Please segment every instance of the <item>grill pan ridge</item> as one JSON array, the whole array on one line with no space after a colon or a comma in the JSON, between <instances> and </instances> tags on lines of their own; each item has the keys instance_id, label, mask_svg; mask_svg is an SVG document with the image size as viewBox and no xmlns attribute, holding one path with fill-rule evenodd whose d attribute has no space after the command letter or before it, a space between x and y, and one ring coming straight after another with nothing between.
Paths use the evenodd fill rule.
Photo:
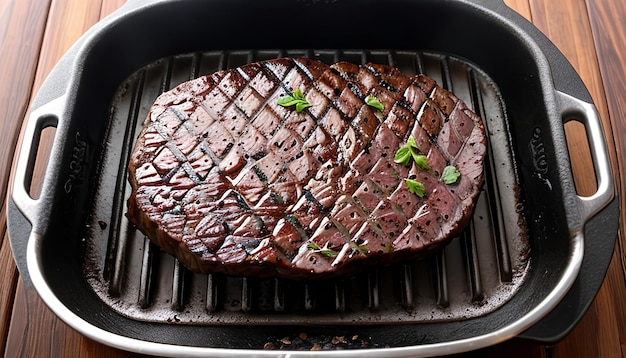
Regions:
<instances>
[{"instance_id":1,"label":"grill pan ridge","mask_svg":"<svg viewBox=\"0 0 626 358\"><path fill-rule=\"evenodd\" d=\"M495 86L485 75L466 63L448 56L410 52L375 51L260 50L247 51L199 53L164 59L141 70L123 84L113 103L111 124L100 176L117 178L115 186L101 182L95 199L90 232L86 237L87 258L85 272L93 289L118 312L132 318L158 322L232 324L285 324L303 322L314 324L406 323L469 318L495 310L516 292L522 282L527 263L528 247L512 156L509 148L503 104ZM129 224L124 215L130 190L126 174L127 158L148 109L157 95L181 82L203 74L259 60L285 56L297 57L308 56L331 63L343 60L392 64L409 74L424 73L438 80L481 113L493 141L503 150L489 154L487 183L472 224L465 234L431 261L367 273L341 280L302 283L278 280L256 280L249 278L231 278L218 275L193 275L167 254L163 254Z\"/></svg>"},{"instance_id":2,"label":"grill pan ridge","mask_svg":"<svg viewBox=\"0 0 626 358\"><path fill-rule=\"evenodd\" d=\"M14 186L7 205L9 236L17 265L26 281L31 281L47 305L65 322L90 338L121 349L166 356L274 356L285 352L292 356L332 355L359 356L425 356L455 353L487 346L516 336L541 341L557 341L577 322L597 292L611 257L617 231L618 206L599 119L586 88L569 63L538 30L498 0L409 1L394 0L383 3L397 15L378 19L377 30L364 37L360 14L377 13L382 2L372 0L300 1L274 0L266 2L236 1L132 0L87 32L58 63L34 100L17 163ZM490 142L485 185L469 230L430 260L365 272L335 281L290 283L281 281L191 274L129 226L124 216L127 188L125 166L140 124L155 96L180 82L219 69L280 56L312 57L328 63L338 61L390 63L409 73L425 72L474 107L485 121ZM597 193L584 199L575 194L562 123L570 119L582 122L587 129L598 183ZM58 127L40 198L33 199L26 194L39 132L48 125ZM280 340L304 332L308 343L324 343L332 336L359 337L329 348L361 348L339 352L301 352ZM316 29L314 37L288 29ZM330 50L285 50L285 43L301 48ZM267 343L287 351L262 350ZM249 28L263 29L250 37ZM229 36L215 36L226 28ZM470 31L461 24L473 23ZM244 22L250 26L230 26Z\"/></svg>"}]
</instances>

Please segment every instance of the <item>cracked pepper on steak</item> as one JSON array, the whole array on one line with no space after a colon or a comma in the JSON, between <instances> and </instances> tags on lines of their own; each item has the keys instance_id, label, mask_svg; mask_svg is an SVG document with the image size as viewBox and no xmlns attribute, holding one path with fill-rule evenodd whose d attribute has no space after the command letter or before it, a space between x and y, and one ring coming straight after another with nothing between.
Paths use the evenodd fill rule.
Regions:
<instances>
[{"instance_id":1,"label":"cracked pepper on steak","mask_svg":"<svg viewBox=\"0 0 626 358\"><path fill-rule=\"evenodd\" d=\"M194 272L219 272L231 275L295 278L323 278L357 272L365 265L386 264L421 257L446 243L461 232L469 221L483 181L483 164L486 148L485 130L479 117L454 95L423 75L407 76L391 66L375 64L358 65L345 62L329 65L309 59L283 58L244 65L185 82L158 97L149 112L131 157L129 168L132 188L127 215L130 221L163 250L176 256L180 262ZM427 157L427 168L423 169L412 160L406 165L394 162L395 153L413 136L419 152ZM277 103L286 96L297 97L298 88L311 107L282 106ZM444 184L441 172L451 164L461 173L455 183ZM423 184L424 193L421 197L408 189L406 178ZM367 103L368 97L379 99L382 111Z\"/></svg>"}]
</instances>

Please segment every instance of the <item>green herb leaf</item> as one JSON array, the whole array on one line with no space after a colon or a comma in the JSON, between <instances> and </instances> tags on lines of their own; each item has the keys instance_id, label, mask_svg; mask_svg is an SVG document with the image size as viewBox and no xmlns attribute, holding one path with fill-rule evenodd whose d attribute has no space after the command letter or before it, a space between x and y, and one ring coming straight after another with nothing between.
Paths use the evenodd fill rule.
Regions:
<instances>
[{"instance_id":1,"label":"green herb leaf","mask_svg":"<svg viewBox=\"0 0 626 358\"><path fill-rule=\"evenodd\" d=\"M307 248L311 250L319 250L321 249L318 245L313 242L309 242L307 245Z\"/></svg>"},{"instance_id":2,"label":"green herb leaf","mask_svg":"<svg viewBox=\"0 0 626 358\"><path fill-rule=\"evenodd\" d=\"M285 107L296 106L296 112L300 113L304 109L312 106L305 98L300 89L296 88L292 95L288 95L278 98L277 104Z\"/></svg>"},{"instance_id":3,"label":"green herb leaf","mask_svg":"<svg viewBox=\"0 0 626 358\"><path fill-rule=\"evenodd\" d=\"M320 248L319 245L318 245L313 242L309 242L307 245L307 249L312 250L315 252L327 257L332 258L336 257L339 253L335 251L327 248Z\"/></svg>"},{"instance_id":4,"label":"green herb leaf","mask_svg":"<svg viewBox=\"0 0 626 358\"><path fill-rule=\"evenodd\" d=\"M296 112L299 113L306 108L311 107L311 104L305 101L300 101L296 103Z\"/></svg>"},{"instance_id":5,"label":"green herb leaf","mask_svg":"<svg viewBox=\"0 0 626 358\"><path fill-rule=\"evenodd\" d=\"M453 184L457 181L461 174L454 166L446 166L443 171L442 176L442 181L446 184Z\"/></svg>"},{"instance_id":6,"label":"green herb leaf","mask_svg":"<svg viewBox=\"0 0 626 358\"><path fill-rule=\"evenodd\" d=\"M300 101L291 96L283 96L285 97L280 97L276 103L282 106L287 107L295 105Z\"/></svg>"},{"instance_id":7,"label":"green herb leaf","mask_svg":"<svg viewBox=\"0 0 626 358\"><path fill-rule=\"evenodd\" d=\"M293 91L293 95L295 99L299 100L306 101L306 100L303 94L299 88L297 88Z\"/></svg>"},{"instance_id":8,"label":"green herb leaf","mask_svg":"<svg viewBox=\"0 0 626 358\"><path fill-rule=\"evenodd\" d=\"M408 139L406 144L399 148L394 157L394 162L407 166L411 164L411 158L415 161L419 168L425 170L429 170L429 167L427 163L427 157L419 152L418 146L412 134Z\"/></svg>"},{"instance_id":9,"label":"green herb leaf","mask_svg":"<svg viewBox=\"0 0 626 358\"><path fill-rule=\"evenodd\" d=\"M423 184L420 182L415 180L409 179L405 179L405 182L409 191L415 194L421 198L423 198L425 192L425 188Z\"/></svg>"},{"instance_id":10,"label":"green herb leaf","mask_svg":"<svg viewBox=\"0 0 626 358\"><path fill-rule=\"evenodd\" d=\"M382 111L384 110L384 106L383 105L377 97L370 95L365 98L365 100L366 104L372 107Z\"/></svg>"},{"instance_id":11,"label":"green herb leaf","mask_svg":"<svg viewBox=\"0 0 626 358\"><path fill-rule=\"evenodd\" d=\"M334 258L338 256L338 252L328 249L323 249L319 250L319 253L329 258Z\"/></svg>"},{"instance_id":12,"label":"green herb leaf","mask_svg":"<svg viewBox=\"0 0 626 358\"><path fill-rule=\"evenodd\" d=\"M418 167L424 170L428 170L430 169L427 163L427 157L426 155L418 154L414 153L416 152L412 152L412 156Z\"/></svg>"},{"instance_id":13,"label":"green herb leaf","mask_svg":"<svg viewBox=\"0 0 626 358\"><path fill-rule=\"evenodd\" d=\"M394 162L404 165L409 165L412 156L410 148L406 146L402 146L396 153L394 157Z\"/></svg>"},{"instance_id":14,"label":"green herb leaf","mask_svg":"<svg viewBox=\"0 0 626 358\"><path fill-rule=\"evenodd\" d=\"M367 255L370 251L369 247L364 245L359 245L356 243L352 241L349 244L351 249L353 253L361 253Z\"/></svg>"}]
</instances>

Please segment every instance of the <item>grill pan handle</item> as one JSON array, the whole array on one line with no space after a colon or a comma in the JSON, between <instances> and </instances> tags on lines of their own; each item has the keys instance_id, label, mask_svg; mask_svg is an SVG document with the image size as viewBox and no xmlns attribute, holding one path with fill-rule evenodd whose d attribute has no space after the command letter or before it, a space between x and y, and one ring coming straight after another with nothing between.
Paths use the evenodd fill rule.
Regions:
<instances>
[{"instance_id":1,"label":"grill pan handle","mask_svg":"<svg viewBox=\"0 0 626 358\"><path fill-rule=\"evenodd\" d=\"M581 123L585 126L597 182L597 191L592 195L587 197L577 196L579 202L580 214L580 223L583 224L608 204L614 197L614 188L610 160L607 147L604 139L602 125L596 107L592 104L562 92L556 91L560 105L561 113L562 118L566 121L575 120ZM582 230L582 227L576 229Z\"/></svg>"},{"instance_id":2,"label":"grill pan handle","mask_svg":"<svg viewBox=\"0 0 626 358\"><path fill-rule=\"evenodd\" d=\"M37 231L38 227L38 219L47 217L42 212L50 198L49 198L46 190L41 190L41 194L38 198L34 198L29 194L33 177L33 173L41 136L44 129L50 127L57 127L65 106L65 96L62 96L44 105L33 111L30 115L25 128L21 146L17 159L12 192L12 198L16 205L26 218L33 226L33 231ZM44 177L45 182L57 177L55 166L52 160L55 149L54 143L50 155L50 161L46 169Z\"/></svg>"}]
</instances>

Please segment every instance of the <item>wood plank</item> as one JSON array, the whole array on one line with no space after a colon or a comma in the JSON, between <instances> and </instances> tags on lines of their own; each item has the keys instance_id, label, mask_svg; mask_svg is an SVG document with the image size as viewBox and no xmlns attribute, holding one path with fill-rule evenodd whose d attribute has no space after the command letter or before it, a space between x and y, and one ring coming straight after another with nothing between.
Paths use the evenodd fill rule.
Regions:
<instances>
[{"instance_id":1,"label":"wood plank","mask_svg":"<svg viewBox=\"0 0 626 358\"><path fill-rule=\"evenodd\" d=\"M100 19L101 0L93 1L63 0L53 0L50 10L42 47L42 55L39 60L36 78L35 79L34 92L36 92L54 66L65 53L78 39L85 31Z\"/></svg>"},{"instance_id":2,"label":"wood plank","mask_svg":"<svg viewBox=\"0 0 626 358\"><path fill-rule=\"evenodd\" d=\"M49 7L49 0L0 0L0 68L11 70L4 71L0 77L0 118L4 119L0 123L0 169L5 173L9 172L22 120L27 110L28 105L36 70L36 65L40 50ZM0 195L0 266L2 270L0 278L0 350L4 353L9 327L13 300L17 276L17 272L8 240L6 218L5 195ZM0 180L0 192L4 194L7 190L9 180L8 175L1 175Z\"/></svg>"},{"instance_id":3,"label":"wood plank","mask_svg":"<svg viewBox=\"0 0 626 358\"><path fill-rule=\"evenodd\" d=\"M13 258L9 243L8 236L4 235L4 239L2 242L0 250L0 266L2 269L0 272L0 322L3 324L0 324L0 352L4 352L5 350L9 327L10 320L18 275L17 269Z\"/></svg>"},{"instance_id":4,"label":"wood plank","mask_svg":"<svg viewBox=\"0 0 626 358\"><path fill-rule=\"evenodd\" d=\"M614 164L618 196L621 203L620 228L626 228L626 178L624 164L626 149L626 99L624 95L626 91L626 77L624 73L626 66L626 27L622 21L626 16L626 5L623 1L601 0L587 1L587 7L590 17L595 46L599 57L603 59L600 63L600 71L607 99L608 112L611 117L611 122L618 162ZM626 316L623 299L626 295L626 238L622 229L619 236L613 263L606 282L610 300L602 303L612 306L616 314L617 330L621 344L621 355L626 354Z\"/></svg>"},{"instance_id":5,"label":"wood plank","mask_svg":"<svg viewBox=\"0 0 626 358\"><path fill-rule=\"evenodd\" d=\"M14 320L11 326L11 334L7 343L7 348L5 354L5 358L18 357L67 357L70 352L73 356L94 358L117 357L121 358L142 357L140 355L115 349L98 343L87 338L75 331L63 322L46 306L33 288L28 286L20 279L17 286L17 292L14 307ZM27 321L18 317L28 317Z\"/></svg>"}]
</instances>

